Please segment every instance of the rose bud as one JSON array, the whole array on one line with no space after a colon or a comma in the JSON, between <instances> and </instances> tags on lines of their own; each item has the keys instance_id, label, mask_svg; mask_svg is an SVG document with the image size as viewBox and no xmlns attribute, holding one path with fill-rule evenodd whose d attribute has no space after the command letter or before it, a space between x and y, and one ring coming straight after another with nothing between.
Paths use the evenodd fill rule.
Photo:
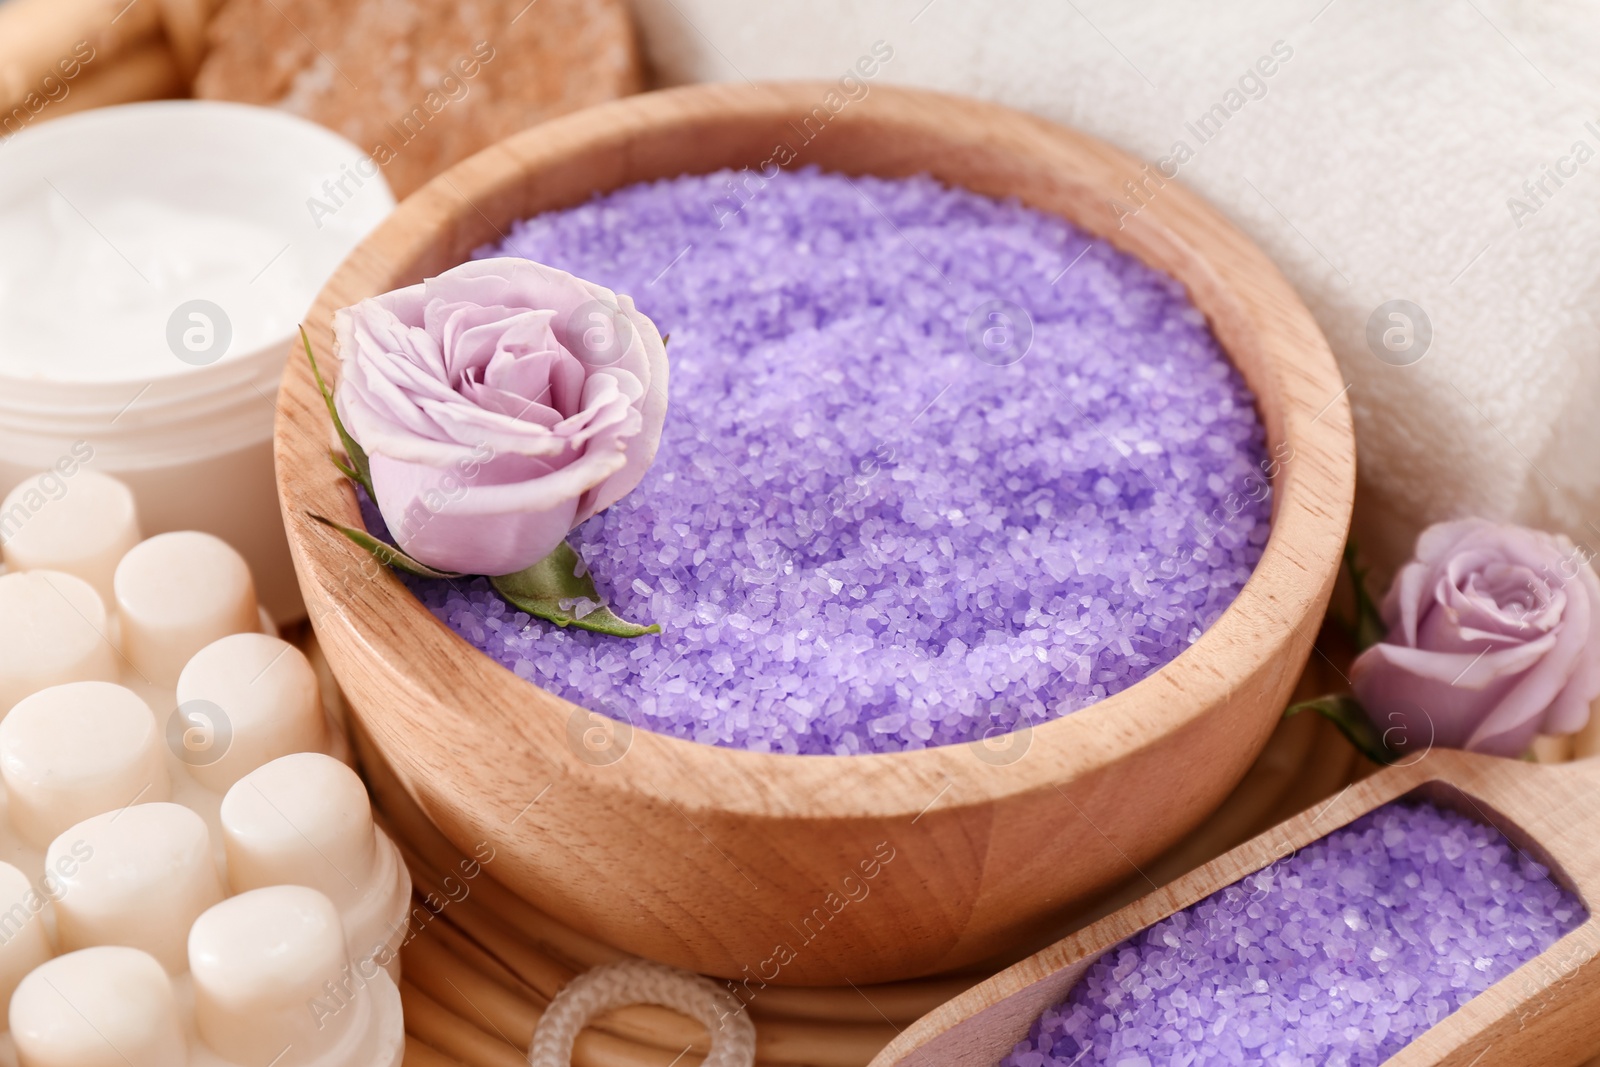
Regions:
<instances>
[{"instance_id":1,"label":"rose bud","mask_svg":"<svg viewBox=\"0 0 1600 1067\"><path fill-rule=\"evenodd\" d=\"M636 488L656 453L666 412L667 362L664 342L653 323L626 297L562 271L523 259L500 258L470 262L421 283L363 301L335 314L335 337L342 370L335 403L345 428L368 456L374 500L398 546L417 561L440 570L497 576L524 570L548 555L572 528Z\"/></svg>"},{"instance_id":2,"label":"rose bud","mask_svg":"<svg viewBox=\"0 0 1600 1067\"><path fill-rule=\"evenodd\" d=\"M1390 747L1398 751L1439 746L1517 757L1537 734L1567 734L1585 726L1591 701L1600 693L1600 583L1584 554L1566 538L1516 526L1474 519L1436 524L1419 536L1415 558L1398 573L1382 605L1387 638L1363 652L1351 667L1352 690Z\"/></svg>"}]
</instances>

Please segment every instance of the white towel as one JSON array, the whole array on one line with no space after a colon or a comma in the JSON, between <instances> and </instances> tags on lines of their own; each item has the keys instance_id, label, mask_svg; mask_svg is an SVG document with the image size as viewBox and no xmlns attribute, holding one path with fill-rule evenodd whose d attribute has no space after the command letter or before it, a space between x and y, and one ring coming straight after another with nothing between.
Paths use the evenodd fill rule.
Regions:
<instances>
[{"instance_id":1,"label":"white towel","mask_svg":"<svg viewBox=\"0 0 1600 1067\"><path fill-rule=\"evenodd\" d=\"M1366 555L1385 573L1407 558L1417 531L1432 521L1477 514L1561 531L1600 551L1600 59L1600 4L1592 0L1224 0L1208 4L1083 0L634 0L651 60L664 82L840 76L881 39L895 52L875 79L952 91L1015 106L1095 134L1152 163L1169 157L1180 140L1194 152L1179 174L1264 247L1304 297L1338 355L1354 406L1360 455L1357 532ZM1406 322L1382 317L1377 333L1386 363L1368 346L1368 323L1379 306L1400 298L1421 306L1432 326L1432 344L1417 363L1383 348L1382 336L1404 348ZM1204 128L1197 120L1221 104Z\"/></svg>"}]
</instances>

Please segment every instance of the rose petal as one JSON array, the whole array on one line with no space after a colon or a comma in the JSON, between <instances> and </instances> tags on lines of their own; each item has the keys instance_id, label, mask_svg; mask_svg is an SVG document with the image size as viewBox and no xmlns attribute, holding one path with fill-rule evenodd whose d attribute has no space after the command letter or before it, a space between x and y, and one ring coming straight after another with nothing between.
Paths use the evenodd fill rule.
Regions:
<instances>
[{"instance_id":1,"label":"rose petal","mask_svg":"<svg viewBox=\"0 0 1600 1067\"><path fill-rule=\"evenodd\" d=\"M1451 686L1448 676L1418 674L1414 663L1396 659L1396 652L1406 651L1395 645L1379 644L1364 651L1352 666L1350 678L1352 691L1376 727L1385 734L1385 743L1398 750L1431 746L1462 747L1476 724L1499 698L1499 687L1489 687L1476 692Z\"/></svg>"},{"instance_id":2,"label":"rose petal","mask_svg":"<svg viewBox=\"0 0 1600 1067\"><path fill-rule=\"evenodd\" d=\"M551 553L571 529L577 495L547 493L534 497L526 494L517 508L463 511L461 506L475 490L449 481L449 471L374 455L372 469L377 504L391 533L414 559L440 569L495 576L520 571ZM536 485L544 479L519 484Z\"/></svg>"},{"instance_id":3,"label":"rose petal","mask_svg":"<svg viewBox=\"0 0 1600 1067\"><path fill-rule=\"evenodd\" d=\"M666 415L669 368L665 345L652 321L638 312L631 298L620 295L619 300L625 313L634 321L640 347L639 356L644 366L645 376L639 379L646 385L640 405L641 423L626 453L623 468L580 503L577 520L581 522L625 496L639 484L655 457Z\"/></svg>"}]
</instances>

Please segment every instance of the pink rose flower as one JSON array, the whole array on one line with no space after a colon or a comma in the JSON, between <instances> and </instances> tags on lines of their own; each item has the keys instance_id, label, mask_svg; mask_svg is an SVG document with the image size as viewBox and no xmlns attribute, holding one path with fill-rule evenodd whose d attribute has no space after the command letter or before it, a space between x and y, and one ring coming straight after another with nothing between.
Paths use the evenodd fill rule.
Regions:
<instances>
[{"instance_id":1,"label":"pink rose flower","mask_svg":"<svg viewBox=\"0 0 1600 1067\"><path fill-rule=\"evenodd\" d=\"M360 302L335 314L335 337L342 370L335 401L345 428L369 456L374 500L397 544L415 559L437 569L495 576L521 571L548 555L574 527L636 488L656 453L666 412L667 362L664 343L653 323L626 297L552 268L514 257L469 262L415 285Z\"/></svg>"},{"instance_id":2,"label":"pink rose flower","mask_svg":"<svg viewBox=\"0 0 1600 1067\"><path fill-rule=\"evenodd\" d=\"M1399 572L1382 605L1387 637L1358 656L1351 673L1352 690L1390 746L1399 750L1437 745L1507 756L1520 756L1537 734L1567 734L1585 726L1591 701L1600 693L1600 582L1584 556L1567 538L1479 519L1434 524L1419 537L1415 559Z\"/></svg>"}]
</instances>

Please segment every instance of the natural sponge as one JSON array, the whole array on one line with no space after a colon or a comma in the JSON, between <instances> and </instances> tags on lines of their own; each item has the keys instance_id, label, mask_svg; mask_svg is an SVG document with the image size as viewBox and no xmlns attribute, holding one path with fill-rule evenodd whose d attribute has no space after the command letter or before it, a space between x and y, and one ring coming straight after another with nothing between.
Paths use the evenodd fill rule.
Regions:
<instances>
[{"instance_id":1,"label":"natural sponge","mask_svg":"<svg viewBox=\"0 0 1600 1067\"><path fill-rule=\"evenodd\" d=\"M195 95L279 107L331 127L367 151L398 196L402 197L448 166L520 129L570 110L638 91L642 80L631 22L623 0L360 0L336 4L319 0L228 0L209 27L210 47L195 82ZM337 182L327 210L336 209Z\"/></svg>"}]
</instances>

